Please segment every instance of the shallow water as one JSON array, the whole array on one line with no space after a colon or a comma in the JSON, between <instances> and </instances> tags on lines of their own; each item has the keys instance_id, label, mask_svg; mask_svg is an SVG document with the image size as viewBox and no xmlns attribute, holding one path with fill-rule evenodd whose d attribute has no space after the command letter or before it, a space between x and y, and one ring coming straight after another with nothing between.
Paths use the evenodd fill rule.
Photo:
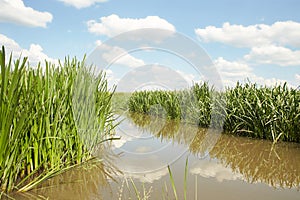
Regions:
<instances>
[{"instance_id":1,"label":"shallow water","mask_svg":"<svg viewBox=\"0 0 300 200\"><path fill-rule=\"evenodd\" d=\"M114 140L107 149L101 151L100 157L105 157L105 161L95 164L86 164L46 181L38 188L24 194L15 194L14 197L18 199L33 199L38 198L65 199L139 199L175 199L167 166L169 165L174 179L178 199L184 199L184 190L188 199L244 199L300 199L300 144L288 143L281 142L272 147L272 142L222 134L218 130L200 129L196 126L142 115L128 114L118 118L121 122L116 131L116 135L120 136L121 140ZM185 168L188 172L185 180Z\"/></svg>"}]
</instances>

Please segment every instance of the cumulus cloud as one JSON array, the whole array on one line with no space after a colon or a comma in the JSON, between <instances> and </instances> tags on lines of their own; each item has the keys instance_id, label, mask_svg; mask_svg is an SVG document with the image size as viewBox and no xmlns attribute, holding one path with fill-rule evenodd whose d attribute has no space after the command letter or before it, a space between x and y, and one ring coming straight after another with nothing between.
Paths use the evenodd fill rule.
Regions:
<instances>
[{"instance_id":1,"label":"cumulus cloud","mask_svg":"<svg viewBox=\"0 0 300 200\"><path fill-rule=\"evenodd\" d=\"M95 42L96 48L92 54L89 57L87 61L90 65L91 64L101 67L116 64L128 67L133 68L145 65L144 61L141 59L135 57L128 52L124 49L118 46L111 46L104 43L103 44L101 40L96 40Z\"/></svg>"},{"instance_id":2,"label":"cumulus cloud","mask_svg":"<svg viewBox=\"0 0 300 200\"><path fill-rule=\"evenodd\" d=\"M215 60L214 59L214 64L220 75L222 79L222 81L225 86L234 87L238 81L242 83L250 81L253 83L257 83L259 85L273 86L275 85L282 84L288 81L284 80L275 78L265 78L261 76L257 76L253 71L253 70L247 63L240 61L229 61L221 57L220 57ZM287 84L291 87L295 87L295 86L291 84Z\"/></svg>"},{"instance_id":3,"label":"cumulus cloud","mask_svg":"<svg viewBox=\"0 0 300 200\"><path fill-rule=\"evenodd\" d=\"M177 90L186 88L189 86L189 82L180 74L177 71L167 67L156 64L151 64L135 68L127 73L121 78L118 84L118 90L124 92L131 92L137 90L149 90L149 89L153 90L157 89L164 90Z\"/></svg>"},{"instance_id":4,"label":"cumulus cloud","mask_svg":"<svg viewBox=\"0 0 300 200\"><path fill-rule=\"evenodd\" d=\"M299 50L295 51L292 51L291 49L283 47L273 45L269 45L267 46L253 47L250 52L250 53L244 56L245 59L249 61L254 61L258 63L265 64L274 64L282 66L295 66L300 65L300 52Z\"/></svg>"},{"instance_id":5,"label":"cumulus cloud","mask_svg":"<svg viewBox=\"0 0 300 200\"><path fill-rule=\"evenodd\" d=\"M290 87L295 88L295 86L296 85L292 84L286 80L275 78L267 78L260 76L254 75L256 74L252 74L249 76L249 80L254 83L257 83L259 85L266 86L270 86L281 85L285 83L287 83L287 86Z\"/></svg>"},{"instance_id":6,"label":"cumulus cloud","mask_svg":"<svg viewBox=\"0 0 300 200\"><path fill-rule=\"evenodd\" d=\"M222 57L220 57L215 60L214 59L214 64L220 75L222 79L224 85L229 86L233 86L235 85L237 81L243 81L252 75L252 68L247 65L246 63L235 61L230 61L226 60Z\"/></svg>"},{"instance_id":7,"label":"cumulus cloud","mask_svg":"<svg viewBox=\"0 0 300 200\"><path fill-rule=\"evenodd\" d=\"M228 22L224 23L222 27L208 26L202 29L200 28L194 30L199 39L205 42L220 42L226 44L232 45L238 47L246 47L250 48L254 46L261 46L273 44L276 45L287 45L295 47L300 47L300 42L299 38L300 34L300 23L292 21L286 21L282 22L278 21L271 25L261 24L252 25L248 26L238 25L232 25Z\"/></svg>"},{"instance_id":8,"label":"cumulus cloud","mask_svg":"<svg viewBox=\"0 0 300 200\"><path fill-rule=\"evenodd\" d=\"M219 70L227 75L234 76L241 76L245 74L249 74L252 70L246 63L235 61L229 61L224 59L223 57L218 57L214 62L214 63L218 70Z\"/></svg>"},{"instance_id":9,"label":"cumulus cloud","mask_svg":"<svg viewBox=\"0 0 300 200\"><path fill-rule=\"evenodd\" d=\"M107 0L58 0L62 2L63 2L67 5L73 6L74 7L78 9L89 7L97 3L100 3L107 2Z\"/></svg>"},{"instance_id":10,"label":"cumulus cloud","mask_svg":"<svg viewBox=\"0 0 300 200\"><path fill-rule=\"evenodd\" d=\"M46 28L47 24L47 23L51 22L53 17L51 13L47 12L41 12L33 9L33 8L25 6L22 0L0 0L0 22L7 22L28 26L37 27L41 27Z\"/></svg>"},{"instance_id":11,"label":"cumulus cloud","mask_svg":"<svg viewBox=\"0 0 300 200\"><path fill-rule=\"evenodd\" d=\"M133 68L136 67L140 66L145 65L144 61L133 56L123 49L117 46L111 46L99 43L99 40L96 42L101 45L97 47L103 49L107 50L102 54L103 59L107 61L109 63L114 62L112 63L117 64ZM120 56L121 57L116 57L116 56Z\"/></svg>"},{"instance_id":12,"label":"cumulus cloud","mask_svg":"<svg viewBox=\"0 0 300 200\"><path fill-rule=\"evenodd\" d=\"M19 44L18 46L18 42L17 44L13 39L9 38L6 36L2 34L0 34L1 47L3 44L6 48L6 51L19 51L20 49Z\"/></svg>"},{"instance_id":13,"label":"cumulus cloud","mask_svg":"<svg viewBox=\"0 0 300 200\"><path fill-rule=\"evenodd\" d=\"M105 69L103 70L106 76L107 81L113 85L117 83L119 79L116 78L115 75L112 70L108 69Z\"/></svg>"},{"instance_id":14,"label":"cumulus cloud","mask_svg":"<svg viewBox=\"0 0 300 200\"><path fill-rule=\"evenodd\" d=\"M96 40L95 43L96 46L100 46L102 43L102 41L100 40Z\"/></svg>"},{"instance_id":15,"label":"cumulus cloud","mask_svg":"<svg viewBox=\"0 0 300 200\"><path fill-rule=\"evenodd\" d=\"M292 21L279 21L270 25L262 24L258 24L246 26L240 25L232 25L228 22L224 23L222 27L208 26L204 28L195 29L195 32L199 39L204 42L218 42L240 48L249 48L250 52L243 56L242 62L246 63L246 62L257 65L258 64L269 64L281 66L300 66L300 51L296 48L300 48L300 23ZM229 67L225 62L221 63ZM220 63L222 60L218 60ZM225 74L229 72L224 72Z\"/></svg>"},{"instance_id":16,"label":"cumulus cloud","mask_svg":"<svg viewBox=\"0 0 300 200\"><path fill-rule=\"evenodd\" d=\"M295 74L295 79L300 82L300 74Z\"/></svg>"},{"instance_id":17,"label":"cumulus cloud","mask_svg":"<svg viewBox=\"0 0 300 200\"><path fill-rule=\"evenodd\" d=\"M191 73L187 73L180 70L176 70L176 71L188 84L189 85L191 86L195 83L200 81L200 77L197 77L193 74ZM196 79L198 78L198 80Z\"/></svg>"},{"instance_id":18,"label":"cumulus cloud","mask_svg":"<svg viewBox=\"0 0 300 200\"><path fill-rule=\"evenodd\" d=\"M297 85L300 90L300 74L295 74L296 85Z\"/></svg>"},{"instance_id":19,"label":"cumulus cloud","mask_svg":"<svg viewBox=\"0 0 300 200\"><path fill-rule=\"evenodd\" d=\"M99 35L105 35L111 37L112 37L121 33L129 31L134 30L145 28L151 28L166 29L171 31L175 31L175 27L164 19L161 18L157 16L148 16L145 18L134 19L132 18L121 18L117 15L113 14L112 15L105 17L101 17L99 22L95 20L90 20L87 22L88 30L91 33Z\"/></svg>"},{"instance_id":20,"label":"cumulus cloud","mask_svg":"<svg viewBox=\"0 0 300 200\"><path fill-rule=\"evenodd\" d=\"M43 52L43 48L38 44L31 44L29 48L30 49L25 49L21 48L17 42L10 38L2 34L0 34L1 47L3 45L4 45L6 49L5 49L7 56L12 52L13 54L13 58L16 59L20 57L20 55L28 57L29 63L30 61L31 66L35 66L36 65L40 62L42 62L46 60L56 64L57 62L57 60L49 57Z\"/></svg>"}]
</instances>

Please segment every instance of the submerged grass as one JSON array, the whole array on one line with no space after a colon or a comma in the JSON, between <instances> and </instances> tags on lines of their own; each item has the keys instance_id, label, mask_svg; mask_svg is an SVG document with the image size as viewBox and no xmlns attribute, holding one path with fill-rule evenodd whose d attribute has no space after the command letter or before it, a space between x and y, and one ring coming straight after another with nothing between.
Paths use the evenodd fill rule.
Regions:
<instances>
[{"instance_id":1,"label":"submerged grass","mask_svg":"<svg viewBox=\"0 0 300 200\"><path fill-rule=\"evenodd\" d=\"M51 65L49 62L45 62L45 68L38 65L36 69L30 68L26 58L20 59L13 61L11 55L8 60L5 57L5 50L3 46L0 55L0 62L1 68L0 83L0 178L1 194L9 192L13 190L25 191L30 189L43 180L52 176L64 170L88 160L93 157L91 153L80 135L74 119L74 114L72 108L74 84L75 78L79 70L84 68L84 61L80 62L75 59L67 59L58 66ZM99 131L103 132L102 136L108 135L113 127L110 101L112 94L107 87L107 83L102 73L99 79L95 80L96 87L95 92L98 98L96 104L97 122L102 121ZM93 144L98 144L102 138L98 138Z\"/></svg>"},{"instance_id":2,"label":"submerged grass","mask_svg":"<svg viewBox=\"0 0 300 200\"><path fill-rule=\"evenodd\" d=\"M183 199L186 200L187 200L187 185L188 169L188 157L186 158L184 174L183 193ZM177 190L171 169L169 165L168 166L168 171L171 184L173 192L173 193L175 200L178 200ZM167 190L166 188L166 192L167 194Z\"/></svg>"},{"instance_id":3,"label":"submerged grass","mask_svg":"<svg viewBox=\"0 0 300 200\"><path fill-rule=\"evenodd\" d=\"M165 116L166 118L180 120L187 122L196 122L199 127L214 127L221 128L225 131L238 135L272 140L275 144L278 140L300 142L300 91L296 89L290 88L286 84L269 87L260 87L255 84L247 83L243 85L238 83L234 88L228 88L223 92L217 92L205 83L203 84L195 84L190 90L178 91L144 91L134 92L129 99L128 107L131 112L136 112L159 116Z\"/></svg>"}]
</instances>

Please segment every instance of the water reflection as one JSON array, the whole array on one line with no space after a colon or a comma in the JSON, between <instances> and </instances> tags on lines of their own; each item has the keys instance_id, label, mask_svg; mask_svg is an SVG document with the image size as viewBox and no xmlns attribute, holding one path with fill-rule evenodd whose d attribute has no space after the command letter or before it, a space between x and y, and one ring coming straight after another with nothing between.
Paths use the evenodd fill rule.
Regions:
<instances>
[{"instance_id":1,"label":"water reflection","mask_svg":"<svg viewBox=\"0 0 300 200\"><path fill-rule=\"evenodd\" d=\"M204 177L213 177L219 175L216 180L232 180L241 179L251 183L262 182L277 188L280 187L299 188L300 184L300 145L292 143L279 143L273 146L272 142L241 137L236 137L229 135L223 133L209 153L210 159L217 159L219 163L211 162L207 162L206 159L198 161L198 167L191 168L191 173L201 175ZM177 121L163 121L159 118L155 118L150 116L137 114L129 112L128 116L135 125L143 131L148 131L161 140L171 140L175 143L185 145L191 153L197 156L203 155L207 150L206 145L203 145L203 141L207 134L207 129L199 129L198 127L186 124L182 124Z\"/></svg>"},{"instance_id":2,"label":"water reflection","mask_svg":"<svg viewBox=\"0 0 300 200\"><path fill-rule=\"evenodd\" d=\"M127 118L120 117L121 122L122 121L116 129L116 137L120 137L120 140L114 140L112 143L112 149L114 149L114 153L121 156L115 160L115 163L121 171L127 174L129 173L135 176L138 174L142 174L142 176L150 176L150 174L157 174L157 171L166 170L166 168L169 164L173 163L177 160L188 151L187 147L183 145L179 145L177 141L171 140L167 138L159 137L159 134L166 132L163 130L158 130L161 128L166 129L166 127L160 126L156 126L158 135L154 135L146 129L142 128L139 128ZM178 127L175 126L171 126L167 129L172 129L174 133ZM156 122L158 123L169 124L162 122L165 120L160 120Z\"/></svg>"},{"instance_id":3,"label":"water reflection","mask_svg":"<svg viewBox=\"0 0 300 200\"><path fill-rule=\"evenodd\" d=\"M120 119L121 123L116 130L116 134L122 136L120 140L110 141L112 146L101 149L99 157L104 158L101 162L87 163L46 181L37 188L25 194L14 194L15 199L35 199L42 197L53 199L137 199L136 188L142 196L151 196L146 199L174 199L167 166L170 165L174 177L179 199L183 199L185 160L188 156L189 161L188 165L187 190L188 199L294 199L298 199L300 186L300 145L292 143L282 143L272 146L272 142L222 134L221 136L189 124L183 124L178 121L171 121L140 114L128 113ZM209 149L211 141L215 144L213 148ZM207 138L213 138L210 142Z\"/></svg>"},{"instance_id":4,"label":"water reflection","mask_svg":"<svg viewBox=\"0 0 300 200\"><path fill-rule=\"evenodd\" d=\"M115 182L117 181L113 178L121 175L122 173L115 168L111 163L109 163L110 158L106 157L106 161L94 159L88 162L81 165L77 166L54 177L43 182L31 191L23 193L14 193L9 195L11 199L31 200L32 199L55 199L62 200L85 199L94 199L105 200L107 199L104 195L110 194L114 192L111 186L111 182ZM108 156L107 151L105 156Z\"/></svg>"},{"instance_id":5,"label":"water reflection","mask_svg":"<svg viewBox=\"0 0 300 200\"><path fill-rule=\"evenodd\" d=\"M273 147L271 142L259 140L253 140L245 138L240 138L227 136L223 136L219 141L215 147L211 152L210 155L219 159L224 164L231 167L233 171L241 173L248 182L263 182L275 187L286 187L290 188L295 187L299 188L300 178L300 149L298 144L288 143L280 143L274 146Z\"/></svg>"},{"instance_id":6,"label":"water reflection","mask_svg":"<svg viewBox=\"0 0 300 200\"><path fill-rule=\"evenodd\" d=\"M200 175L201 177L210 178L215 178L218 182L222 182L226 180L238 180L238 179L242 180L243 178L242 174L238 173L233 173L232 169L229 167L227 167L220 163L208 161L209 160L201 160L191 167L190 172L192 174L196 175Z\"/></svg>"}]
</instances>

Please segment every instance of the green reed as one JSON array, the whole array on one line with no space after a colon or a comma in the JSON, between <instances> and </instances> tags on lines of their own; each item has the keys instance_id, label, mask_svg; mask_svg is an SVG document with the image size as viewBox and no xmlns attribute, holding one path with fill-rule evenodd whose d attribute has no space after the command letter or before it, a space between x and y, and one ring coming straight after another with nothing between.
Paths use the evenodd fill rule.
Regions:
<instances>
[{"instance_id":1,"label":"green reed","mask_svg":"<svg viewBox=\"0 0 300 200\"><path fill-rule=\"evenodd\" d=\"M80 135L74 119L74 114L72 108L74 84L78 71L84 68L84 61L80 62L75 59L65 59L64 63L59 63L59 66L52 65L47 61L44 68L39 64L36 69L30 68L27 58L13 60L11 55L8 60L5 57L5 50L3 46L0 55L0 63L1 67L0 82L0 179L1 192L0 195L14 190L25 191L30 189L43 180L52 176L70 167L88 160L93 157L91 153ZM102 122L100 129L104 133L103 136L107 135L113 127L110 101L112 94L108 89L104 74L101 74L99 79L95 81L96 86L95 92L97 96L96 110L98 119Z\"/></svg>"},{"instance_id":2,"label":"green reed","mask_svg":"<svg viewBox=\"0 0 300 200\"><path fill-rule=\"evenodd\" d=\"M300 142L300 91L296 89L290 88L286 84L269 87L262 87L251 83L247 83L243 85L239 83L233 88L228 88L223 92L217 92L205 82L204 84L195 84L190 90L176 91L142 91L132 93L128 105L130 111L159 116L165 116L169 119L175 119L187 122L196 123L201 127L210 127L221 128L225 131L238 135L272 140L275 144L278 140Z\"/></svg>"},{"instance_id":3,"label":"green reed","mask_svg":"<svg viewBox=\"0 0 300 200\"><path fill-rule=\"evenodd\" d=\"M287 141L291 141L300 142L300 91L295 89L289 88L285 82L285 84L272 87L259 87L255 84L246 83L245 85L241 85L238 83L235 88L226 90L226 102L227 106L226 111L227 115L224 128L236 134L272 140L276 142L280 139Z\"/></svg>"}]
</instances>

